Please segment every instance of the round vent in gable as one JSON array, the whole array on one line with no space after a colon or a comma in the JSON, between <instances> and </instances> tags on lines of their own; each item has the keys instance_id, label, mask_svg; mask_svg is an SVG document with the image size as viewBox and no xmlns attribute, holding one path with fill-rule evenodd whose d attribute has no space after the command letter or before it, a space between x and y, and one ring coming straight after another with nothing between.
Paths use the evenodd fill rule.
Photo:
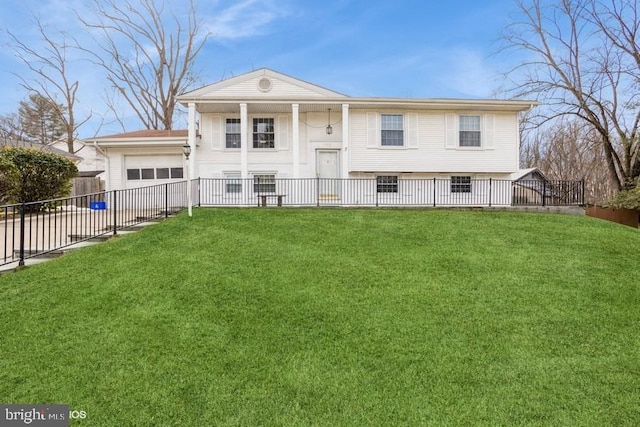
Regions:
<instances>
[{"instance_id":1,"label":"round vent in gable","mask_svg":"<svg viewBox=\"0 0 640 427\"><path fill-rule=\"evenodd\" d=\"M271 90L272 86L272 82L269 78L263 77L265 78L260 79L258 83L258 88L263 92L267 92Z\"/></svg>"}]
</instances>

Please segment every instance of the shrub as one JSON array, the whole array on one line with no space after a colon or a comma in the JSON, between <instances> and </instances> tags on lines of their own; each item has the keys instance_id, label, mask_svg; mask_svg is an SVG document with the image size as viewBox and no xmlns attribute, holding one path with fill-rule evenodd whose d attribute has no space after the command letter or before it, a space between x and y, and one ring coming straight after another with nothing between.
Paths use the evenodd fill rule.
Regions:
<instances>
[{"instance_id":1,"label":"shrub","mask_svg":"<svg viewBox=\"0 0 640 427\"><path fill-rule=\"evenodd\" d=\"M18 174L18 188L15 194L15 201L19 203L45 200L69 196L71 188L71 179L77 175L78 170L73 162L59 155L33 148L7 147L0 150L0 158L13 164Z\"/></svg>"},{"instance_id":2,"label":"shrub","mask_svg":"<svg viewBox=\"0 0 640 427\"><path fill-rule=\"evenodd\" d=\"M19 187L20 176L17 169L13 163L0 155L0 204L11 203L15 201Z\"/></svg>"},{"instance_id":3,"label":"shrub","mask_svg":"<svg viewBox=\"0 0 640 427\"><path fill-rule=\"evenodd\" d=\"M635 179L635 181L631 188L626 190L622 190L617 193L614 198L608 200L604 205L608 207L621 208L632 209L640 211L640 177Z\"/></svg>"}]
</instances>

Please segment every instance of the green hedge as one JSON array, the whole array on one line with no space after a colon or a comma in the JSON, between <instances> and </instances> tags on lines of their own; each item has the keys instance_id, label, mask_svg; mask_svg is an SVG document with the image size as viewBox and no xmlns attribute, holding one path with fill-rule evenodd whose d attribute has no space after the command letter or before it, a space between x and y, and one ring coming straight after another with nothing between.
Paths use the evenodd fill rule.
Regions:
<instances>
[{"instance_id":1,"label":"green hedge","mask_svg":"<svg viewBox=\"0 0 640 427\"><path fill-rule=\"evenodd\" d=\"M11 170L7 176L8 182L18 186L17 188L11 187L8 198L12 201L19 203L46 200L68 196L71 192L72 180L78 173L77 168L73 162L59 155L33 148L11 147L0 148L0 164L11 164L7 170Z\"/></svg>"}]
</instances>

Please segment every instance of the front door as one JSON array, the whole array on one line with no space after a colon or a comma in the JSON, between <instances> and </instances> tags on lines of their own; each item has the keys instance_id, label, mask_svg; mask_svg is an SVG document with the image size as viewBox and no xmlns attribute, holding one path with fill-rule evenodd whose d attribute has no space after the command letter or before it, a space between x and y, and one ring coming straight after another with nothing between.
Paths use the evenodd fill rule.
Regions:
<instances>
[{"instance_id":1,"label":"front door","mask_svg":"<svg viewBox=\"0 0 640 427\"><path fill-rule=\"evenodd\" d=\"M320 178L319 189L319 198L324 200L339 199L340 177L340 150L320 149L316 151L316 175Z\"/></svg>"}]
</instances>

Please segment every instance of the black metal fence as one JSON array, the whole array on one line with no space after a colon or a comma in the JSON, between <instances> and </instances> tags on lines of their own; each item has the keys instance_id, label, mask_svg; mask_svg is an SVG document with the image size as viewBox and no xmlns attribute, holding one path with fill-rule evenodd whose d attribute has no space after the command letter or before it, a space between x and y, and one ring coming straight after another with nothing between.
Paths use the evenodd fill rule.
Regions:
<instances>
[{"instance_id":1,"label":"black metal fence","mask_svg":"<svg viewBox=\"0 0 640 427\"><path fill-rule=\"evenodd\" d=\"M584 181L514 181L490 179L470 179L463 177L452 179L404 179L392 177L333 179L310 178L306 179L267 178L258 177L247 179L232 178L216 179L199 179L124 190L116 190L66 198L0 206L0 266L13 263L24 265L26 259L51 253L81 242L112 235L146 221L166 217L190 204L187 192L191 190L191 204L201 206L423 206L567 206L584 204Z\"/></svg>"},{"instance_id":2,"label":"black metal fence","mask_svg":"<svg viewBox=\"0 0 640 427\"><path fill-rule=\"evenodd\" d=\"M103 192L73 197L10 205L0 206L0 266L13 263L24 265L26 259L53 253L81 242L117 234L118 232L147 221L165 217L187 206L186 181L141 188Z\"/></svg>"},{"instance_id":3,"label":"black metal fence","mask_svg":"<svg viewBox=\"0 0 640 427\"><path fill-rule=\"evenodd\" d=\"M356 178L342 179L308 178L304 179L270 178L243 178L197 179L197 204L203 206L418 206L567 206L584 204L584 181L517 181L490 179L470 179L464 176L453 179L404 179L392 177L380 177L373 179Z\"/></svg>"}]
</instances>

